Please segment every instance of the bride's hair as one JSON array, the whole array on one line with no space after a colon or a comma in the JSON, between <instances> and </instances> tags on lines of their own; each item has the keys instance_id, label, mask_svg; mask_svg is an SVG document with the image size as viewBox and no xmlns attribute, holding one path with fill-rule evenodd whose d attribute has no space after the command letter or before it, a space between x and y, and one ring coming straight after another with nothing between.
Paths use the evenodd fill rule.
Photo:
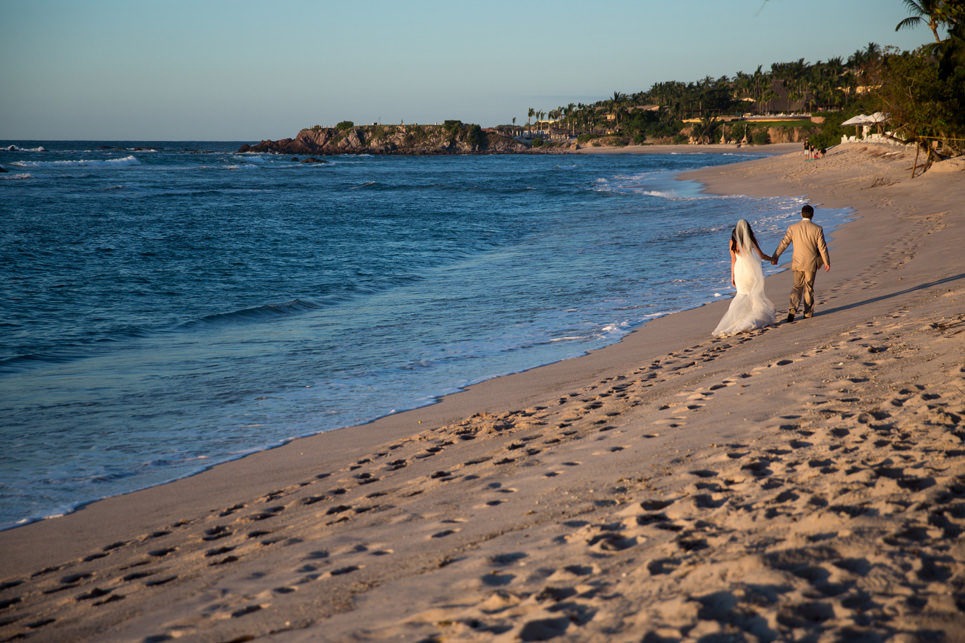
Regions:
<instances>
[{"instance_id":1,"label":"bride's hair","mask_svg":"<svg viewBox=\"0 0 965 643\"><path fill-rule=\"evenodd\" d=\"M731 245L733 249L738 250L742 248L749 249L759 245L752 229L746 220L742 219L737 222L732 232L731 241Z\"/></svg>"}]
</instances>

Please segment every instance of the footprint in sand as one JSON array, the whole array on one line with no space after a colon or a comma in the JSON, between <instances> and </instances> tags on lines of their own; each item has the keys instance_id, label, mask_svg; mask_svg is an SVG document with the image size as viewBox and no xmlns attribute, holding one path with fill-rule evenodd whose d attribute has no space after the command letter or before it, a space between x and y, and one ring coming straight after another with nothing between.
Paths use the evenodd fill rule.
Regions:
<instances>
[{"instance_id":1,"label":"footprint in sand","mask_svg":"<svg viewBox=\"0 0 965 643\"><path fill-rule=\"evenodd\" d=\"M167 556L178 549L175 547L167 547L159 549L150 551L149 550L148 554L153 557L159 558Z\"/></svg>"},{"instance_id":2,"label":"footprint in sand","mask_svg":"<svg viewBox=\"0 0 965 643\"><path fill-rule=\"evenodd\" d=\"M435 539L443 538L454 534L461 530L458 529L445 529L435 533L430 536L430 538Z\"/></svg>"},{"instance_id":3,"label":"footprint in sand","mask_svg":"<svg viewBox=\"0 0 965 643\"><path fill-rule=\"evenodd\" d=\"M158 573L157 571L144 571L140 572L134 572L126 575L122 577L122 581L127 582L144 578L154 575Z\"/></svg>"},{"instance_id":4,"label":"footprint in sand","mask_svg":"<svg viewBox=\"0 0 965 643\"><path fill-rule=\"evenodd\" d=\"M220 513L219 516L224 517L228 516L242 509L246 506L244 503L239 503L227 508Z\"/></svg>"},{"instance_id":5,"label":"footprint in sand","mask_svg":"<svg viewBox=\"0 0 965 643\"><path fill-rule=\"evenodd\" d=\"M274 517L285 509L283 505L273 506L262 511L248 516L247 519L251 521L261 521Z\"/></svg>"},{"instance_id":6,"label":"footprint in sand","mask_svg":"<svg viewBox=\"0 0 965 643\"><path fill-rule=\"evenodd\" d=\"M640 542L639 538L635 536L627 535L623 532L612 528L612 525L607 525L603 527L604 530L592 535L587 539L586 543L589 548L597 552L605 554L611 552L616 552L625 550L635 546Z\"/></svg>"},{"instance_id":7,"label":"footprint in sand","mask_svg":"<svg viewBox=\"0 0 965 643\"><path fill-rule=\"evenodd\" d=\"M345 575L359 570L363 567L356 565L350 565L342 567L330 571L325 574L325 576L333 577Z\"/></svg>"},{"instance_id":8,"label":"footprint in sand","mask_svg":"<svg viewBox=\"0 0 965 643\"><path fill-rule=\"evenodd\" d=\"M647 568L651 575L662 575L670 573L680 565L681 561L675 558L661 558L650 561L647 565Z\"/></svg>"},{"instance_id":9,"label":"footprint in sand","mask_svg":"<svg viewBox=\"0 0 965 643\"><path fill-rule=\"evenodd\" d=\"M515 579L515 575L506 573L491 573L482 576L480 579L485 586L492 587L503 587L510 584Z\"/></svg>"},{"instance_id":10,"label":"footprint in sand","mask_svg":"<svg viewBox=\"0 0 965 643\"><path fill-rule=\"evenodd\" d=\"M208 558L228 553L236 549L236 546L225 546L207 550L205 553L205 557Z\"/></svg>"},{"instance_id":11,"label":"footprint in sand","mask_svg":"<svg viewBox=\"0 0 965 643\"><path fill-rule=\"evenodd\" d=\"M513 553L498 554L491 556L489 560L492 564L500 566L506 566L515 563L528 557L528 554L521 552L511 552Z\"/></svg>"},{"instance_id":12,"label":"footprint in sand","mask_svg":"<svg viewBox=\"0 0 965 643\"><path fill-rule=\"evenodd\" d=\"M222 559L214 561L209 564L211 566L220 566L239 561L239 557L232 555L230 555Z\"/></svg>"},{"instance_id":13,"label":"footprint in sand","mask_svg":"<svg viewBox=\"0 0 965 643\"><path fill-rule=\"evenodd\" d=\"M234 611L230 614L232 618L238 618L254 613L264 608L260 605L250 605Z\"/></svg>"}]
</instances>

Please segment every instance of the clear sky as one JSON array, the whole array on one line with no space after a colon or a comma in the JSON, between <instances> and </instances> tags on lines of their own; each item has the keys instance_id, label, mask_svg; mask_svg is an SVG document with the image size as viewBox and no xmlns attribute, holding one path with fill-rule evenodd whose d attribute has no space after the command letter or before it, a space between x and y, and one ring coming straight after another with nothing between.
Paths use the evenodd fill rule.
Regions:
<instances>
[{"instance_id":1,"label":"clear sky","mask_svg":"<svg viewBox=\"0 0 965 643\"><path fill-rule=\"evenodd\" d=\"M528 107L547 110L573 102L590 102L621 92L645 91L655 82L716 77L801 58L810 62L848 55L872 42L912 49L930 40L925 27L895 33L894 26L908 15L901 0L129 0L0 0L0 139L247 140L293 136L302 127L352 120L358 123L435 122L453 118L488 125L525 121Z\"/></svg>"}]
</instances>

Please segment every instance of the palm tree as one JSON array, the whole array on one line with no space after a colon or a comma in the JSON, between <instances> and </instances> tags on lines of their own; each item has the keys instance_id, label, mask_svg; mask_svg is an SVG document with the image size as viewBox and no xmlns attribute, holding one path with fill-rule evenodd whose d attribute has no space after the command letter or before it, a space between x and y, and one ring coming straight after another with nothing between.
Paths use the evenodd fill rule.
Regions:
<instances>
[{"instance_id":1,"label":"palm tree","mask_svg":"<svg viewBox=\"0 0 965 643\"><path fill-rule=\"evenodd\" d=\"M763 113L764 103L769 100L774 91L771 88L771 75L767 73L762 72L762 66L758 66L752 77L752 84L756 105L758 109L758 114Z\"/></svg>"},{"instance_id":2,"label":"palm tree","mask_svg":"<svg viewBox=\"0 0 965 643\"><path fill-rule=\"evenodd\" d=\"M751 77L743 72L738 71L733 81L733 98L736 100L741 100L746 97L748 97L751 92Z\"/></svg>"},{"instance_id":3,"label":"palm tree","mask_svg":"<svg viewBox=\"0 0 965 643\"><path fill-rule=\"evenodd\" d=\"M909 12L913 14L899 22L894 31L926 24L933 33L936 43L941 42L938 32L938 26L948 20L945 14L945 0L903 0Z\"/></svg>"},{"instance_id":4,"label":"palm tree","mask_svg":"<svg viewBox=\"0 0 965 643\"><path fill-rule=\"evenodd\" d=\"M553 121L558 121L560 113L558 109L554 110L550 110L548 114L548 118ZM553 125L547 124L547 130L551 132L551 129L555 129L555 124Z\"/></svg>"}]
</instances>

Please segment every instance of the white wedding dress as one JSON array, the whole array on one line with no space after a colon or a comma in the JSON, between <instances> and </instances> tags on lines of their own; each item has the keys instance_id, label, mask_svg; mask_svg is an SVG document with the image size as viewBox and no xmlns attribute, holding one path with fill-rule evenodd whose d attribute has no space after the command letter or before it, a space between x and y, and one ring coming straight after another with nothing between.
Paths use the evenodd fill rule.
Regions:
<instances>
[{"instance_id":1,"label":"white wedding dress","mask_svg":"<svg viewBox=\"0 0 965 643\"><path fill-rule=\"evenodd\" d=\"M742 230L739 226L739 247L734 266L734 281L737 292L727 311L713 332L715 337L724 337L771 325L775 322L775 308L764 292L764 278L760 260L756 256L746 228Z\"/></svg>"}]
</instances>

